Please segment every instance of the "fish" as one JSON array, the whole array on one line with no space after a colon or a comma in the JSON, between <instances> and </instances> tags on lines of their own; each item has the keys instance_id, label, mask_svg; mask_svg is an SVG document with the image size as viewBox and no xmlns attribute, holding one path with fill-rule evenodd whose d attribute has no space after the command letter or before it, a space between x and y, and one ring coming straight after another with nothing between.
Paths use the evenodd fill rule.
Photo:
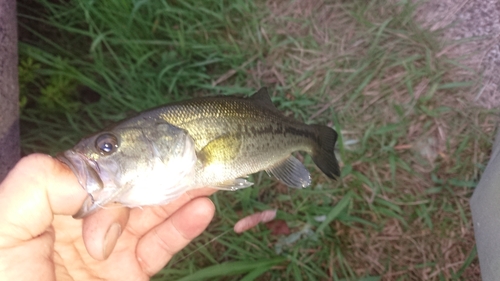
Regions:
<instances>
[{"instance_id":1,"label":"fish","mask_svg":"<svg viewBox=\"0 0 500 281\"><path fill-rule=\"evenodd\" d=\"M334 150L338 135L335 130L327 126L315 124L309 125L283 115L274 105L266 88L262 88L249 97L229 96L204 97L172 103L142 112L83 139L72 148L59 154L57 158L70 167L89 196L74 218L82 218L113 202L132 208L136 207L167 204L189 190L206 187L233 191L253 185L246 177L251 174L264 171L291 188L305 188L311 184L310 173L300 161L293 156L293 152L302 151L310 154L314 163L328 178L337 179L341 174Z\"/></svg>"}]
</instances>

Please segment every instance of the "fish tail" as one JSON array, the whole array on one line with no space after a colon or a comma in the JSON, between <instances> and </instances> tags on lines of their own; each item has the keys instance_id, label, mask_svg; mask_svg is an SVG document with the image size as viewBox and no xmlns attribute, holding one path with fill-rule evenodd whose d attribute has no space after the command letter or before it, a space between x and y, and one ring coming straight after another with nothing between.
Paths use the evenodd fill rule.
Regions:
<instances>
[{"instance_id":1,"label":"fish tail","mask_svg":"<svg viewBox=\"0 0 500 281\"><path fill-rule=\"evenodd\" d=\"M337 139L337 135L336 131L329 127L322 125L311 125L316 133L317 139L317 143L316 147L312 150L312 158L314 162L320 169L324 174L333 179L334 179L340 176L340 170L339 165L334 153L335 144Z\"/></svg>"}]
</instances>

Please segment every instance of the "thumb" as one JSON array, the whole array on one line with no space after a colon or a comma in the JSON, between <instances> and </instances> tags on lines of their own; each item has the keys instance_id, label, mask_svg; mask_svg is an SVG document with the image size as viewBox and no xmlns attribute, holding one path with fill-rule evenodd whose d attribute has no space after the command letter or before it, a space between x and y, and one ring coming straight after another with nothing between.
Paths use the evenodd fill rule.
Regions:
<instances>
[{"instance_id":1,"label":"thumb","mask_svg":"<svg viewBox=\"0 0 500 281\"><path fill-rule=\"evenodd\" d=\"M20 160L0 185L0 248L14 246L21 242L29 240L45 232L52 223L54 215L70 215L75 214L83 203L87 194L79 184L72 171L59 161L47 155L39 154L32 154Z\"/></svg>"}]
</instances>

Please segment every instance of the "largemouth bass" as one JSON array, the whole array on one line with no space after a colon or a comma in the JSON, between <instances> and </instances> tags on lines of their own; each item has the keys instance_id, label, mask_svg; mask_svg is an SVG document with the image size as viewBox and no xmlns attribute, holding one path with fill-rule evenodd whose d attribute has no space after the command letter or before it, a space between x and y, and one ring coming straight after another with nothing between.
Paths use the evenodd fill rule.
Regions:
<instances>
[{"instance_id":1,"label":"largemouth bass","mask_svg":"<svg viewBox=\"0 0 500 281\"><path fill-rule=\"evenodd\" d=\"M285 116L273 105L266 88L262 88L249 98L228 96L199 98L170 104L143 112L80 141L75 147L57 156L72 169L84 189L89 193L89 197L75 217L84 217L110 202L117 202L129 207L166 204L191 189L210 187L226 190L235 190L251 186L245 176L264 170L290 187L301 188L308 186L312 180L305 166L291 154L297 151L310 153L315 163L324 174L333 179L339 176L339 166L334 154L334 150L337 134L333 129L322 125L308 125Z\"/></svg>"}]
</instances>

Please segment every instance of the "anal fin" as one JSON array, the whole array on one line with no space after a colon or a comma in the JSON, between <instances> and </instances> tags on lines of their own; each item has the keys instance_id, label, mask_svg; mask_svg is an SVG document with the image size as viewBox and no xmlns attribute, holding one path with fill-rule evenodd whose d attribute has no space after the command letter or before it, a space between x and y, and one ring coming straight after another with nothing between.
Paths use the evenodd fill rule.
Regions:
<instances>
[{"instance_id":1,"label":"anal fin","mask_svg":"<svg viewBox=\"0 0 500 281\"><path fill-rule=\"evenodd\" d=\"M297 188L303 188L308 186L311 182L311 178L309 172L300 161L293 156L290 156L281 162L272 167L269 168L265 171L279 180L285 184L290 187Z\"/></svg>"}]
</instances>

